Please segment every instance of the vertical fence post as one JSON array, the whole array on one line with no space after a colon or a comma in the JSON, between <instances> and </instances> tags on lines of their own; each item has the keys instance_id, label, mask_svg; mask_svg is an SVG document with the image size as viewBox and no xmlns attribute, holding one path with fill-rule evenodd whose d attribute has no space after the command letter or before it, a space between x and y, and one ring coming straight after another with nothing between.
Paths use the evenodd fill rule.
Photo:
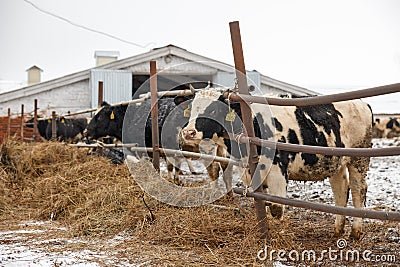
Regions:
<instances>
[{"instance_id":1,"label":"vertical fence post","mask_svg":"<svg viewBox=\"0 0 400 267\"><path fill-rule=\"evenodd\" d=\"M159 139L158 116L158 108L157 85L157 78L156 61L150 61L150 83L151 99L152 107L151 111L152 125L152 132L153 154L153 165L157 172L161 171L160 170L160 160L159 155L160 157L159 144Z\"/></svg>"},{"instance_id":2,"label":"vertical fence post","mask_svg":"<svg viewBox=\"0 0 400 267\"><path fill-rule=\"evenodd\" d=\"M230 29L231 37L237 80L240 94L249 94L248 89L243 53L240 31L239 22L237 21L229 23ZM249 153L248 165L252 179L252 185L260 185L254 190L258 192L261 191L261 179L259 170L256 168L258 163L258 154L256 145L247 142L247 149ZM268 232L265 204L263 200L258 199L254 199L257 218L259 223L259 228L262 238L267 238ZM251 109L245 101L240 100L243 123L248 137L254 137L254 129Z\"/></svg>"},{"instance_id":3,"label":"vertical fence post","mask_svg":"<svg viewBox=\"0 0 400 267\"><path fill-rule=\"evenodd\" d=\"M38 128L37 111L37 105L38 107L37 103L38 103L37 99L34 99L34 122L33 133L33 137L34 141L38 141Z\"/></svg>"},{"instance_id":4,"label":"vertical fence post","mask_svg":"<svg viewBox=\"0 0 400 267\"><path fill-rule=\"evenodd\" d=\"M99 81L98 84L98 107L100 107L102 102L103 102L103 81Z\"/></svg>"},{"instance_id":5,"label":"vertical fence post","mask_svg":"<svg viewBox=\"0 0 400 267\"><path fill-rule=\"evenodd\" d=\"M7 130L6 139L9 139L11 134L11 110L12 109L8 108L8 113L7 126Z\"/></svg>"},{"instance_id":6,"label":"vertical fence post","mask_svg":"<svg viewBox=\"0 0 400 267\"><path fill-rule=\"evenodd\" d=\"M24 104L21 104L20 125L20 135L22 142L24 139Z\"/></svg>"},{"instance_id":7,"label":"vertical fence post","mask_svg":"<svg viewBox=\"0 0 400 267\"><path fill-rule=\"evenodd\" d=\"M56 112L54 111L52 111L52 115L51 124L52 128L50 129L52 129L52 133L51 138L52 140L56 140L57 139L57 135L56 130L57 130L56 125Z\"/></svg>"}]
</instances>

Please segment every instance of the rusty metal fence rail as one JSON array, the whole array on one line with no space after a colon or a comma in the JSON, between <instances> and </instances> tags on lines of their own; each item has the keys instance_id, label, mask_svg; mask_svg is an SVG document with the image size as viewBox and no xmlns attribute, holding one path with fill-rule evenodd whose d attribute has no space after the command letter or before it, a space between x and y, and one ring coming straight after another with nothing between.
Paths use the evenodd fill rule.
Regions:
<instances>
[{"instance_id":1,"label":"rusty metal fence rail","mask_svg":"<svg viewBox=\"0 0 400 267\"><path fill-rule=\"evenodd\" d=\"M238 94L234 93L227 95L231 101L238 101L242 100L248 103L256 103L272 105L287 106L309 106L314 105L329 104L335 102L339 102L356 99L376 96L400 92L400 82L395 84L387 85L364 89L360 90L356 90L348 92L335 94L310 97L287 99L289 98L274 98L268 97L254 96L242 94Z\"/></svg>"},{"instance_id":2,"label":"rusty metal fence rail","mask_svg":"<svg viewBox=\"0 0 400 267\"><path fill-rule=\"evenodd\" d=\"M255 137L250 137L243 135L226 134L225 137L235 141L239 141L241 143L246 143L248 142L259 146L287 151L294 152L300 152L312 154L320 154L332 156L338 156L361 157L377 157L396 156L400 155L400 147L374 148L351 148L329 147L325 147L305 145L286 143L278 142L262 139Z\"/></svg>"}]
</instances>

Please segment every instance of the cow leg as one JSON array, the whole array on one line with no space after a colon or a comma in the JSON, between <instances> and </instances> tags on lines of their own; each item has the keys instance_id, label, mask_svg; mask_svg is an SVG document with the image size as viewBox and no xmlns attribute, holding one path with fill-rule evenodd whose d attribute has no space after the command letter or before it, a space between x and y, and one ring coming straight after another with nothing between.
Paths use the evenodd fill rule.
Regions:
<instances>
[{"instance_id":1,"label":"cow leg","mask_svg":"<svg viewBox=\"0 0 400 267\"><path fill-rule=\"evenodd\" d=\"M184 159L180 157L176 157L178 158L174 158L174 170L175 168L174 177L174 183L178 185L180 185L181 184L179 178L179 176L183 174L183 172L181 168L181 161Z\"/></svg>"},{"instance_id":2,"label":"cow leg","mask_svg":"<svg viewBox=\"0 0 400 267\"><path fill-rule=\"evenodd\" d=\"M168 181L174 181L173 176L174 168L173 163L172 163L168 160L166 158L167 170L168 173L167 176Z\"/></svg>"},{"instance_id":3,"label":"cow leg","mask_svg":"<svg viewBox=\"0 0 400 267\"><path fill-rule=\"evenodd\" d=\"M177 162L179 162L179 159L166 158L167 169L168 173L167 178L169 181L173 181L174 184L180 185L179 177L180 171L179 165L177 165Z\"/></svg>"},{"instance_id":4,"label":"cow leg","mask_svg":"<svg viewBox=\"0 0 400 267\"><path fill-rule=\"evenodd\" d=\"M266 181L263 182L266 183L268 188L268 192L272 195L278 196L281 197L286 197L286 195L287 189L286 191L287 184L285 176L282 173L280 169L277 165L272 165L270 171L266 170L260 170L260 174L262 178L266 176ZM270 212L273 217L279 219L281 219L283 215L284 211L284 205L278 204L273 204L268 208L270 208Z\"/></svg>"},{"instance_id":5,"label":"cow leg","mask_svg":"<svg viewBox=\"0 0 400 267\"><path fill-rule=\"evenodd\" d=\"M333 193L334 197L335 205L338 206L346 207L347 205L349 194L349 182L346 170L347 170L346 166L342 166L336 174L332 175L329 179L330 183ZM341 215L335 215L335 236L341 236L344 232L345 220L345 216Z\"/></svg>"},{"instance_id":6,"label":"cow leg","mask_svg":"<svg viewBox=\"0 0 400 267\"><path fill-rule=\"evenodd\" d=\"M190 158L186 158L186 161L189 169L191 173L191 174L195 175L198 174L194 169L193 165L192 164L192 160Z\"/></svg>"},{"instance_id":7,"label":"cow leg","mask_svg":"<svg viewBox=\"0 0 400 267\"><path fill-rule=\"evenodd\" d=\"M355 208L359 208L361 209L365 206L367 189L366 176L369 164L369 158L352 158L351 162L348 167L349 171L349 175L350 189L351 191L353 204ZM362 218L353 218L352 230L350 235L352 238L359 239L362 232Z\"/></svg>"},{"instance_id":8,"label":"cow leg","mask_svg":"<svg viewBox=\"0 0 400 267\"><path fill-rule=\"evenodd\" d=\"M220 168L218 163L216 162L212 162L212 163L208 165L206 169L207 169L208 174L211 180L211 182L213 182L217 180L219 176L219 172ZM215 183L214 188L216 191L217 189L217 183Z\"/></svg>"},{"instance_id":9,"label":"cow leg","mask_svg":"<svg viewBox=\"0 0 400 267\"><path fill-rule=\"evenodd\" d=\"M223 178L224 182L227 192L228 196L232 198L233 196L232 185L232 181L233 165L231 164L224 163L220 163L223 171Z\"/></svg>"}]
</instances>

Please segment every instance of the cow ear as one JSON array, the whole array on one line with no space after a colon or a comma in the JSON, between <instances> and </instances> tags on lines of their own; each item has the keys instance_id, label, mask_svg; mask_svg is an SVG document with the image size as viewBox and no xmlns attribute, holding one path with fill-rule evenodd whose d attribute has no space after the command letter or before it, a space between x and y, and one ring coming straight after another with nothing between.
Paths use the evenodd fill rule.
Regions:
<instances>
[{"instance_id":1,"label":"cow ear","mask_svg":"<svg viewBox=\"0 0 400 267\"><path fill-rule=\"evenodd\" d=\"M189 100L189 98L185 96L176 96L174 99L174 101L175 105L179 107L184 110L188 109L189 108L189 104L190 104L188 100Z\"/></svg>"},{"instance_id":2,"label":"cow ear","mask_svg":"<svg viewBox=\"0 0 400 267\"><path fill-rule=\"evenodd\" d=\"M100 107L110 106L110 104L108 102L104 101L100 104Z\"/></svg>"},{"instance_id":3,"label":"cow ear","mask_svg":"<svg viewBox=\"0 0 400 267\"><path fill-rule=\"evenodd\" d=\"M189 98L185 96L177 96L174 98L174 102L177 106L188 100L189 100Z\"/></svg>"}]
</instances>

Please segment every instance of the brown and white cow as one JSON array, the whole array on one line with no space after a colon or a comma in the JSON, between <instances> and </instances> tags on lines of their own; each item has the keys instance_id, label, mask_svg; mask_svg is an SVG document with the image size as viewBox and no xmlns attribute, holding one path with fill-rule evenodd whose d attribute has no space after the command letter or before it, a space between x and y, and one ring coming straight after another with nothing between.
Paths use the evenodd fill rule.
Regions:
<instances>
[{"instance_id":1,"label":"brown and white cow","mask_svg":"<svg viewBox=\"0 0 400 267\"><path fill-rule=\"evenodd\" d=\"M251 104L252 114L256 137L272 140L279 142L329 147L364 148L371 147L372 114L368 105L360 100L353 100L338 103L314 106L296 107L269 106L255 103ZM367 189L366 176L369 165L369 158L328 156L258 148L259 162L258 166L263 180L263 189L268 188L270 194L285 197L288 180L311 181L319 181L329 177L336 206L347 206L350 189L353 203L356 208L364 208ZM191 105L191 114L189 122L182 132L182 136L186 143L193 145L200 144L206 140L218 146L218 156L232 156L248 160L246 150L235 142L222 139L226 132L233 132L237 134L242 131L240 104L227 102L224 92L213 89L198 91ZM354 218L352 227L351 236L358 239L362 231L362 218ZM335 235L344 233L345 216L336 215L335 228ZM274 217L281 218L285 209L282 205L274 204L270 206L270 212Z\"/></svg>"}]
</instances>

